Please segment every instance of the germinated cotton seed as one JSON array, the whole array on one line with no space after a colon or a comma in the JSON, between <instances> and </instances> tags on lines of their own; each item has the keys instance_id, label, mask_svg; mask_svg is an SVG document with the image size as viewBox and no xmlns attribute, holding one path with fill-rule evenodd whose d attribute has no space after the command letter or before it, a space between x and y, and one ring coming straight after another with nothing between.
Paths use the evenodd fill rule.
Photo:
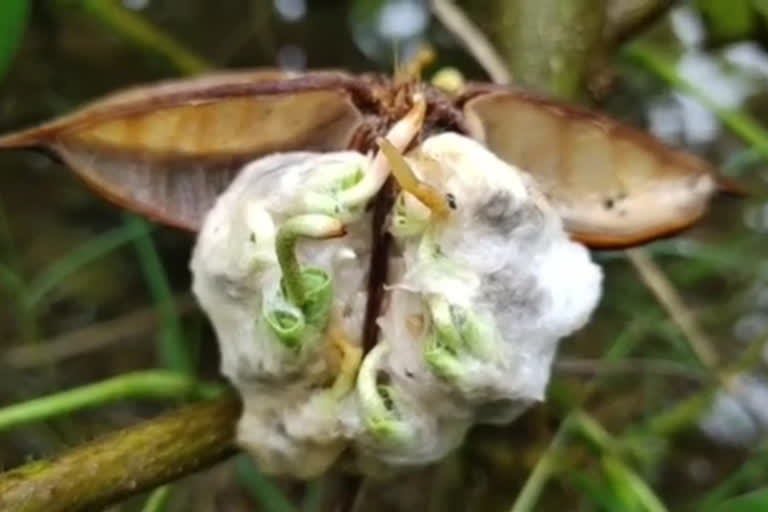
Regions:
<instances>
[{"instance_id":1,"label":"germinated cotton seed","mask_svg":"<svg viewBox=\"0 0 768 512\"><path fill-rule=\"evenodd\" d=\"M406 343L421 346L431 372L449 387L447 400L463 400L482 409L482 417L492 419L490 404L502 404L505 411L522 410L525 405L542 398L549 378L549 367L559 339L582 327L595 307L600 293L601 271L591 260L585 248L569 239L563 230L561 220L526 175L503 162L474 140L447 132L428 139L407 158L415 173L423 180L451 195L457 207L451 215L435 219L427 225L421 235L398 238L406 263L402 274L393 286L417 297L427 311L431 324L426 333L410 336L406 328L396 326L405 321L401 312L389 320L391 333L386 333L385 342L397 343L401 349L405 338L410 338Z\"/></svg>"},{"instance_id":2,"label":"germinated cotton seed","mask_svg":"<svg viewBox=\"0 0 768 512\"><path fill-rule=\"evenodd\" d=\"M373 159L357 153L286 153L259 159L245 168L207 216L193 256L194 291L216 329L222 354L222 370L242 395L245 409L238 425L238 441L266 472L308 478L326 471L344 452L362 473L378 475L439 460L458 446L473 423L508 423L533 402L543 398L558 341L586 323L600 296L601 273L584 247L569 240L559 218L526 174L501 161L477 142L454 133L430 137L403 159L385 142L385 157L398 167L395 177L404 188L390 212L388 228L396 240L389 262L390 280L378 321L382 330L376 346L359 362L371 248L371 216L364 208L382 182L382 153Z\"/></svg>"},{"instance_id":3,"label":"germinated cotton seed","mask_svg":"<svg viewBox=\"0 0 768 512\"><path fill-rule=\"evenodd\" d=\"M238 426L238 440L267 471L305 478L323 471L345 446L347 437L341 434L339 403L351 390L351 385L339 397L332 385L340 366L334 363L335 342L328 337L330 323L351 344L359 344L365 306L367 270L360 262L369 259L370 217L359 204L343 204L336 200L340 191L353 187L370 164L370 159L357 153L346 152L329 154L291 153L270 156L247 165L208 214L198 238L191 264L195 294L214 325L221 352L221 369L243 396L244 410ZM298 237L289 247L301 267L301 277L306 288L306 304L293 304L286 288L277 246L284 228L294 221L297 232L322 237L324 229L333 231L328 214L344 220L345 235L324 241ZM332 295L323 294L322 279L327 278ZM329 300L324 306L316 301Z\"/></svg>"}]
</instances>

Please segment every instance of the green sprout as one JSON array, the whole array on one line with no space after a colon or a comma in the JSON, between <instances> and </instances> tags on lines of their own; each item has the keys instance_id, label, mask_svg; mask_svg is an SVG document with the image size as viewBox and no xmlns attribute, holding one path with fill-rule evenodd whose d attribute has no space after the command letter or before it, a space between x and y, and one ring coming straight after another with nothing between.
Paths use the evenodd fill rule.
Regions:
<instances>
[{"instance_id":1,"label":"green sprout","mask_svg":"<svg viewBox=\"0 0 768 512\"><path fill-rule=\"evenodd\" d=\"M428 225L429 217L429 213L423 214L407 206L405 193L399 194L394 206L392 224L390 230L393 235L398 238L406 238L422 234Z\"/></svg>"},{"instance_id":2,"label":"green sprout","mask_svg":"<svg viewBox=\"0 0 768 512\"><path fill-rule=\"evenodd\" d=\"M370 164L367 169L358 163L337 163L324 166L319 174L323 178L319 181L313 182L312 190L305 193L302 198L304 208L308 211L336 217L346 221L350 221L362 213L366 204L375 196L388 176L388 168L381 162Z\"/></svg>"},{"instance_id":3,"label":"green sprout","mask_svg":"<svg viewBox=\"0 0 768 512\"><path fill-rule=\"evenodd\" d=\"M377 376L379 363L388 349L386 345L380 343L373 347L361 364L357 381L357 389L367 429L376 439L389 442L402 443L411 437L411 431L407 424L403 421L397 408L397 392L392 386L379 384Z\"/></svg>"},{"instance_id":4,"label":"green sprout","mask_svg":"<svg viewBox=\"0 0 768 512\"><path fill-rule=\"evenodd\" d=\"M371 198L363 193L359 200L350 199L347 195L363 182L365 174L363 168L357 164L338 163L328 165L322 168L318 174L323 178L319 181L314 183L312 189L304 194L303 201L306 210L332 216L339 217L347 220L362 211L363 201Z\"/></svg>"},{"instance_id":5,"label":"green sprout","mask_svg":"<svg viewBox=\"0 0 768 512\"><path fill-rule=\"evenodd\" d=\"M426 361L436 374L446 380L456 382L464 379L465 373L461 360L466 355L482 360L488 360L492 355L492 342L494 338L494 333L490 325L471 312L451 304L443 297L437 296L429 299L429 307L432 319L432 328L428 336L424 354Z\"/></svg>"},{"instance_id":6,"label":"green sprout","mask_svg":"<svg viewBox=\"0 0 768 512\"><path fill-rule=\"evenodd\" d=\"M308 333L325 331L329 318L333 294L332 280L324 270L312 267L302 269L295 254L295 246L299 238L324 239L344 235L344 228L339 220L328 216L316 214L308 214L294 217L284 222L278 231L276 239L276 252L282 275L280 286L281 300L276 307L273 303L265 314L267 324L279 340L286 346L297 349L306 341Z\"/></svg>"}]
</instances>

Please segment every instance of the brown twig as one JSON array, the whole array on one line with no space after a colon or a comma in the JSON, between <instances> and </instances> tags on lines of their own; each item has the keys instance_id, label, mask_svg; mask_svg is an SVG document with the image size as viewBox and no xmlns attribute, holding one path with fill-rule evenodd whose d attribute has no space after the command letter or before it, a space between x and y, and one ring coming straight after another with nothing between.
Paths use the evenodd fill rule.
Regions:
<instances>
[{"instance_id":1,"label":"brown twig","mask_svg":"<svg viewBox=\"0 0 768 512\"><path fill-rule=\"evenodd\" d=\"M431 0L430 5L433 13L448 30L464 45L466 49L488 74L492 81L499 84L511 84L512 78L504 61L499 55L489 40L482 32L452 0Z\"/></svg>"},{"instance_id":2,"label":"brown twig","mask_svg":"<svg viewBox=\"0 0 768 512\"><path fill-rule=\"evenodd\" d=\"M158 327L160 323L156 307L147 307L113 319L68 332L40 343L19 345L9 349L0 356L0 362L19 369L30 368L46 364L54 364L75 357L103 349L123 340L136 338ZM190 294L185 294L175 300L175 306L179 315L184 315L195 310L195 302Z\"/></svg>"},{"instance_id":3,"label":"brown twig","mask_svg":"<svg viewBox=\"0 0 768 512\"><path fill-rule=\"evenodd\" d=\"M654 295L663 308L685 336L691 349L703 365L710 369L715 369L719 363L719 358L714 343L698 325L692 313L667 277L644 249L637 248L626 251L627 257L638 273L644 283Z\"/></svg>"},{"instance_id":4,"label":"brown twig","mask_svg":"<svg viewBox=\"0 0 768 512\"><path fill-rule=\"evenodd\" d=\"M0 475L0 510L19 512L72 512L97 509L209 466L233 454L235 450L233 443L235 423L239 413L239 403L235 398L228 396L208 402L187 407L127 429L107 435L48 460L34 462Z\"/></svg>"}]
</instances>

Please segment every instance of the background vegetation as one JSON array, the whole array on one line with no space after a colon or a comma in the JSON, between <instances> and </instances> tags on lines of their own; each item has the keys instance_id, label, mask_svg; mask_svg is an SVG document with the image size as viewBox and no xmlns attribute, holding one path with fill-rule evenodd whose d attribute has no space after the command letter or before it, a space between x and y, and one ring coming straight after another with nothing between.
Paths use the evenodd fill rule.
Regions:
<instances>
[{"instance_id":1,"label":"background vegetation","mask_svg":"<svg viewBox=\"0 0 768 512\"><path fill-rule=\"evenodd\" d=\"M265 479L246 457L235 456L188 477L109 506L109 510L268 510L329 510L353 497L357 510L639 511L644 510L768 511L766 423L768 404L763 347L768 340L768 210L763 198L766 187L768 56L765 52L768 4L760 0L703 0L691 2L584 0L568 1L466 1L467 12L489 38L515 82L577 102L588 103L629 122L649 126L673 144L687 146L744 183L753 194L745 200L717 199L703 223L680 237L652 244L641 251L596 254L607 274L605 297L589 327L562 345L548 399L508 428L476 428L463 448L441 464L386 482L359 482L337 474L306 484ZM222 392L215 343L205 319L190 300L187 264L192 239L120 212L96 197L62 166L39 154L18 152L0 155L0 468L11 468L61 452L101 435ZM414 0L350 0L331 2L292 0L230 0L226 2L154 0L2 0L0 8L0 130L10 131L67 111L88 100L128 85L215 68L282 66L391 72L394 55L406 55L424 41L436 48L439 66L454 66L472 79L487 80L484 69L432 15L427 4ZM226 405L207 417L225 418L234 410ZM30 401L73 388L80 390L48 400ZM8 484L0 476L0 504ZM143 437L128 452L147 446ZM210 461L231 453L225 448Z\"/></svg>"}]
</instances>

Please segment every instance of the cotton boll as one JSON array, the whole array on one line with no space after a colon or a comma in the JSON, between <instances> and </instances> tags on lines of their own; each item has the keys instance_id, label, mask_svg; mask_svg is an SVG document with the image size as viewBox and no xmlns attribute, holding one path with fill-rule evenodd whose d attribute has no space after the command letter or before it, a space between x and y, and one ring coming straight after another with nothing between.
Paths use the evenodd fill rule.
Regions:
<instances>
[{"instance_id":1,"label":"cotton boll","mask_svg":"<svg viewBox=\"0 0 768 512\"><path fill-rule=\"evenodd\" d=\"M370 258L370 214L364 212L361 205L346 205L336 201L336 192L358 179L370 160L355 152L327 153L289 153L265 157L246 166L219 199L207 216L198 237L191 263L194 293L213 324L220 345L222 371L239 391L245 405L237 428L237 440L258 462L264 471L304 478L319 474L334 462L347 445L351 436L341 419L354 414L340 410L355 402L329 388L340 369L332 360L333 344L325 328L304 330L299 346L287 346L267 320L271 312L297 309L287 299L281 286L282 272L276 253L277 236L282 226L296 216L316 213L333 214L344 219L345 236L324 240L300 239L293 250L302 268L319 269L329 277L332 293L329 321L350 345L359 345L367 296L367 262Z\"/></svg>"},{"instance_id":2,"label":"cotton boll","mask_svg":"<svg viewBox=\"0 0 768 512\"><path fill-rule=\"evenodd\" d=\"M339 414L345 403L336 401L328 390L313 390L299 386L290 386L282 389L273 389L263 393L251 393L244 395L244 413L238 423L237 432L238 443L255 459L260 469L269 474L288 475L303 479L313 478L325 472L339 457L348 444L348 437L341 429Z\"/></svg>"},{"instance_id":3,"label":"cotton boll","mask_svg":"<svg viewBox=\"0 0 768 512\"><path fill-rule=\"evenodd\" d=\"M284 349L264 325L262 312L279 296L280 270L275 254L275 232L287 218L307 212L307 197L324 197L333 203L333 185L364 170L370 160L354 151L327 154L299 153L278 154L258 160L246 166L217 202L203 224L192 258L191 266L194 277L193 290L214 325L222 350L222 371L235 383L278 379L293 375L313 357L310 345L299 355ZM332 276L335 306L349 326L357 326L361 323L366 269L348 259L367 259L369 251L369 221L363 213L346 212L349 222L346 236L332 240L306 240L299 243L296 250L303 265L321 268ZM322 372L321 364L313 367Z\"/></svg>"},{"instance_id":4,"label":"cotton boll","mask_svg":"<svg viewBox=\"0 0 768 512\"><path fill-rule=\"evenodd\" d=\"M585 324L600 295L601 274L583 247L570 241L559 218L527 174L503 162L477 142L453 133L430 137L406 157L418 178L443 194L451 209L445 217L435 214L415 197L403 192L391 211L389 228L396 241L389 263L389 282L378 320L382 334L357 371L367 300L371 256L372 214L364 209L382 180L383 161L352 152L279 154L263 158L245 167L207 216L197 241L191 264L194 292L215 327L221 350L222 370L242 395L244 409L237 428L237 440L266 472L306 479L323 473L345 453L361 473L379 475L440 460L459 445L474 422L501 423L510 421L544 394L558 340ZM301 285L291 287L286 254L296 257L301 275L319 279L322 300L308 301ZM289 340L274 311L305 319L322 318ZM310 236L340 235L331 239L300 238L294 245L290 228L305 237L301 222L310 222ZM322 304L321 313L313 316L307 304ZM345 228L317 228L315 223Z\"/></svg>"},{"instance_id":5,"label":"cotton boll","mask_svg":"<svg viewBox=\"0 0 768 512\"><path fill-rule=\"evenodd\" d=\"M356 448L359 456L358 465L365 472L375 474L381 470L385 471L400 467L424 465L441 459L461 443L471 423L470 416L454 417L438 414L435 409L418 394L419 386L413 386L409 374L399 375L393 371L389 356L393 354L389 344L379 344L368 353L359 371L357 386L358 407L364 428L356 438Z\"/></svg>"},{"instance_id":6,"label":"cotton boll","mask_svg":"<svg viewBox=\"0 0 768 512\"><path fill-rule=\"evenodd\" d=\"M396 385L404 390L432 414L442 417L464 420L470 419L472 414L464 400L457 401L454 388L431 372L424 357L424 341L431 327L429 310L421 295L401 288L391 288L389 304L379 322L381 329L381 335L379 343L388 347L387 355L382 361L382 368Z\"/></svg>"},{"instance_id":7,"label":"cotton boll","mask_svg":"<svg viewBox=\"0 0 768 512\"><path fill-rule=\"evenodd\" d=\"M393 287L417 294L430 313L431 331L419 341L431 370L452 387L456 405L466 401L483 410L482 415L490 420L516 415L523 406L542 398L549 378L550 365L559 339L584 325L600 296L601 272L591 261L585 248L569 240L560 219L528 175L502 161L474 140L451 133L432 136L406 158L418 177L450 198L454 209L444 218L432 218L420 236L399 237L406 269ZM473 318L473 329L481 328L482 336L462 333L464 318ZM435 305L443 301L445 324L436 323ZM488 404L506 404L495 409L498 414L490 414ZM403 322L404 316L395 314L388 321ZM390 309L397 310L397 304L390 304ZM396 332L406 328L390 328Z\"/></svg>"}]
</instances>

